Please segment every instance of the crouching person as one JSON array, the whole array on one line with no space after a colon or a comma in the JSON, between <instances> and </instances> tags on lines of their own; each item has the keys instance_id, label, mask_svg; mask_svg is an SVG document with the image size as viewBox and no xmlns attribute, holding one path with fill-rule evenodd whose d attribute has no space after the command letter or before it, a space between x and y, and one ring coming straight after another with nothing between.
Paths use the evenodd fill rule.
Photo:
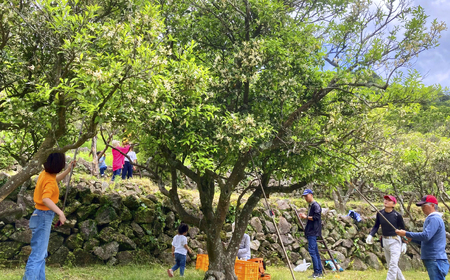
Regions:
<instances>
[{"instance_id":1,"label":"crouching person","mask_svg":"<svg viewBox=\"0 0 450 280\"><path fill-rule=\"evenodd\" d=\"M245 232L240 242L239 249L237 255L238 259L241 260L248 261L246 260L251 259L250 239L250 236L247 234ZM233 223L232 226L232 232L234 232L235 228L235 223Z\"/></svg>"}]
</instances>

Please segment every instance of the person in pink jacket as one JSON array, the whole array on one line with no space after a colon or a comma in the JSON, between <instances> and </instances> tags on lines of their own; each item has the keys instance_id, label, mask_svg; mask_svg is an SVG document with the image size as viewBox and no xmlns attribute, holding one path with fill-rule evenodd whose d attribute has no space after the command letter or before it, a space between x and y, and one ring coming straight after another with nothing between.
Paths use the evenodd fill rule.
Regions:
<instances>
[{"instance_id":1,"label":"person in pink jacket","mask_svg":"<svg viewBox=\"0 0 450 280\"><path fill-rule=\"evenodd\" d=\"M124 147L120 147L120 143L117 139L112 141L112 147L115 149L112 149L113 161L112 168L113 166L113 175L111 181L114 181L116 175L120 176L121 174L122 168L124 164L124 155L119 152L118 150L125 154L128 153L130 147L131 146L127 145Z\"/></svg>"}]
</instances>

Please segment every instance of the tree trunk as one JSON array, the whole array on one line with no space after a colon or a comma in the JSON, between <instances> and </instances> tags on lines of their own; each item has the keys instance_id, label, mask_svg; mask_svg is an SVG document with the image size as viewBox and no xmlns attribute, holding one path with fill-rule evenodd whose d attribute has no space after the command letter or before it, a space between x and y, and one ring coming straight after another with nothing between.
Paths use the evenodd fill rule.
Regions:
<instances>
[{"instance_id":1,"label":"tree trunk","mask_svg":"<svg viewBox=\"0 0 450 280\"><path fill-rule=\"evenodd\" d=\"M449 206L445 201L445 198L447 198L448 199L450 198L448 194L445 191L444 187L444 183L441 181L436 183L438 190L439 196L442 202L446 208L450 211L450 207ZM444 195L445 197L444 199Z\"/></svg>"},{"instance_id":2,"label":"tree trunk","mask_svg":"<svg viewBox=\"0 0 450 280\"><path fill-rule=\"evenodd\" d=\"M218 213L228 209L228 206L223 204L218 204L215 210L213 205L215 192L215 180L207 173L206 173L197 180L197 187L199 191L201 204L201 210L203 214L203 222L200 223L208 225L203 228L207 237L207 250L209 258L209 268L204 277L205 280L238 280L234 272L234 261L236 257L239 244L244 232L245 228L240 228L242 220L236 222L239 229L235 229L234 236L230 242L228 250L225 249L221 239L221 230L226 217L221 217ZM218 209L224 207L227 209ZM174 173L172 177L176 177Z\"/></svg>"},{"instance_id":3,"label":"tree trunk","mask_svg":"<svg viewBox=\"0 0 450 280\"><path fill-rule=\"evenodd\" d=\"M338 212L338 213L343 214L345 213L346 201L345 203L342 199L342 197L340 194L340 187L337 187L337 189L333 189L332 193L335 206L335 207Z\"/></svg>"},{"instance_id":4,"label":"tree trunk","mask_svg":"<svg viewBox=\"0 0 450 280\"><path fill-rule=\"evenodd\" d=\"M341 187L337 186L332 192L335 207L340 214L345 214L346 212L346 204L349 200L353 192L353 187L349 184L348 183L348 188L345 195L342 194L343 191Z\"/></svg>"},{"instance_id":5,"label":"tree trunk","mask_svg":"<svg viewBox=\"0 0 450 280\"><path fill-rule=\"evenodd\" d=\"M92 138L91 147L91 152L93 156L92 166L91 171L91 175L96 176L98 177L99 173L99 169L97 153L97 136L95 136Z\"/></svg>"},{"instance_id":6,"label":"tree trunk","mask_svg":"<svg viewBox=\"0 0 450 280\"><path fill-rule=\"evenodd\" d=\"M411 210L411 206L415 198L415 195L411 194L410 200L409 200L407 209L407 213L411 213L410 210L411 212L410 208ZM410 217L414 224L416 221L412 215L410 215Z\"/></svg>"},{"instance_id":7,"label":"tree trunk","mask_svg":"<svg viewBox=\"0 0 450 280\"><path fill-rule=\"evenodd\" d=\"M234 273L234 257L231 265L230 258L225 253L220 234L224 221L217 218L213 207L214 193L215 186L214 185L214 179L207 174L203 174L196 183L199 190L201 205L201 210L203 214L203 218L208 226L204 229L207 237L207 249L209 260L209 268L205 276L204 280L237 280L237 279Z\"/></svg>"},{"instance_id":8,"label":"tree trunk","mask_svg":"<svg viewBox=\"0 0 450 280\"><path fill-rule=\"evenodd\" d=\"M445 201L443 195L441 195L439 196L442 202L446 208L450 211L450 208Z\"/></svg>"},{"instance_id":9,"label":"tree trunk","mask_svg":"<svg viewBox=\"0 0 450 280\"><path fill-rule=\"evenodd\" d=\"M440 181L437 183L437 187L438 185L440 195L442 195L448 199L450 199L450 197L446 192L444 186L444 182Z\"/></svg>"},{"instance_id":10,"label":"tree trunk","mask_svg":"<svg viewBox=\"0 0 450 280\"><path fill-rule=\"evenodd\" d=\"M224 180L214 172L207 170L203 174L199 174L185 166L175 156L169 149L163 148L162 153L171 169L171 189L167 191L161 179L158 182L158 187L163 194L171 199L179 216L183 221L192 225L196 225L206 234L207 248L209 259L209 265L208 270L205 275L204 280L237 280L234 270L235 260L238 252L239 246L252 214L253 210L262 197L263 193L261 188L255 188L241 210L236 209L236 223L235 230L226 249L221 241L221 230L225 221L230 204L230 198L231 194L246 175L244 171L246 166L250 160L249 153L246 153L241 160L236 164L228 178ZM201 215L197 215L187 212L180 200L178 192L178 181L177 170L194 181L199 193L201 206L200 207ZM268 184L270 177L270 173L264 173L260 182L267 195L276 191L276 187L269 188ZM303 182L287 187L279 187L281 191L285 190L290 193L304 187L307 183ZM214 204L215 188L215 182L219 185L221 191L218 204ZM350 196L352 189L350 188L347 192L346 197Z\"/></svg>"},{"instance_id":11,"label":"tree trunk","mask_svg":"<svg viewBox=\"0 0 450 280\"><path fill-rule=\"evenodd\" d=\"M403 196L397 188L397 187L392 178L391 176L390 178L391 184L393 187L395 194L398 198L398 200L403 211L410 217L412 221L415 221L414 218L410 212L410 208L412 200L412 198L410 201L408 207L406 207L404 203ZM400 213L403 215L404 215L404 213ZM414 197L413 195L412 197Z\"/></svg>"},{"instance_id":12,"label":"tree trunk","mask_svg":"<svg viewBox=\"0 0 450 280\"><path fill-rule=\"evenodd\" d=\"M393 181L392 184L396 197L397 196L399 203L400 201L401 215L404 215L404 212L408 213L408 216L409 215L411 216L410 212L409 214L408 212L407 209L404 204L403 196L398 190L395 183L394 185Z\"/></svg>"},{"instance_id":13,"label":"tree trunk","mask_svg":"<svg viewBox=\"0 0 450 280\"><path fill-rule=\"evenodd\" d=\"M262 194L260 190L255 190L248 200L239 215L236 213L236 227L231 239L227 248L225 249L221 239L221 230L226 218L226 214L229 210L231 193L247 174L243 173L250 158L248 153L238 162L227 180L223 180L214 172L207 170L203 174L199 174L185 166L175 156L169 149L163 148L162 153L171 168L171 183L172 187L168 192L165 188L162 180L158 180L158 187L163 194L169 197L173 203L178 214L183 221L192 225L197 225L206 234L207 248L209 259L209 267L204 278L206 280L237 280L234 270L234 266L239 246L253 210L260 199ZM178 193L178 183L177 170L192 180L198 190L201 204L200 209L202 214L197 216L190 213L186 210L180 200ZM215 205L214 201L215 191L215 182L221 188L219 202Z\"/></svg>"},{"instance_id":14,"label":"tree trunk","mask_svg":"<svg viewBox=\"0 0 450 280\"><path fill-rule=\"evenodd\" d=\"M39 160L39 155L37 155L19 172L10 178L0 189L0 202L2 201L19 186L26 182L32 175L39 173L42 169L43 159Z\"/></svg>"},{"instance_id":15,"label":"tree trunk","mask_svg":"<svg viewBox=\"0 0 450 280\"><path fill-rule=\"evenodd\" d=\"M224 251L224 247L220 238L220 234L214 238L209 238L215 234L215 228L221 228L222 225L211 225L210 230L206 230L207 240L207 248L209 260L209 266L208 270L205 274L204 280L237 280L237 278L234 271L235 257L228 257Z\"/></svg>"},{"instance_id":16,"label":"tree trunk","mask_svg":"<svg viewBox=\"0 0 450 280\"><path fill-rule=\"evenodd\" d=\"M30 185L31 187L31 179L29 179L24 183L23 183L18 194L17 201L17 203L22 210L22 215L25 215L26 213L26 206L24 200L24 198L25 192Z\"/></svg>"},{"instance_id":17,"label":"tree trunk","mask_svg":"<svg viewBox=\"0 0 450 280\"><path fill-rule=\"evenodd\" d=\"M82 145L86 140L94 136L94 131L96 131L96 125L93 120L94 120L97 114L94 114L92 121L87 132L81 135L79 139L74 144L70 144L63 147L54 148L57 139L61 137L66 132L65 127L65 123L61 124L56 133L53 133L46 137L35 154L34 154L32 158L22 170L10 178L0 189L0 202L2 201L18 187L24 183L33 175L37 174L43 170L43 163L46 161L49 154L55 152L64 153L71 149L75 149ZM64 115L64 112L60 113Z\"/></svg>"}]
</instances>

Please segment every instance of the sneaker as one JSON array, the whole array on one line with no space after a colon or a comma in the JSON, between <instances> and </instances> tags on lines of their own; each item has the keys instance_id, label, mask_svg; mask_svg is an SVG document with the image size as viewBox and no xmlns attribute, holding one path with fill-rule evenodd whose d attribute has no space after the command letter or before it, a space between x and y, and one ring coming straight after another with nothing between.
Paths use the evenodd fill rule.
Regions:
<instances>
[{"instance_id":1,"label":"sneaker","mask_svg":"<svg viewBox=\"0 0 450 280\"><path fill-rule=\"evenodd\" d=\"M169 277L173 277L174 275L173 274L173 270L172 269L168 269L167 272Z\"/></svg>"},{"instance_id":2,"label":"sneaker","mask_svg":"<svg viewBox=\"0 0 450 280\"><path fill-rule=\"evenodd\" d=\"M308 277L310 279L323 278L323 274L318 274L314 273Z\"/></svg>"}]
</instances>

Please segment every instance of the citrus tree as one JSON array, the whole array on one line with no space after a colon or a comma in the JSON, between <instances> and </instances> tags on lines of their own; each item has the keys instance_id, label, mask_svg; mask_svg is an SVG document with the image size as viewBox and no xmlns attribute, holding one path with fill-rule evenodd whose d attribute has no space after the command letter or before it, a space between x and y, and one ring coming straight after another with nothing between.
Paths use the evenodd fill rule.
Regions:
<instances>
[{"instance_id":1,"label":"citrus tree","mask_svg":"<svg viewBox=\"0 0 450 280\"><path fill-rule=\"evenodd\" d=\"M398 102L409 102L417 98L414 92L405 88L402 79L394 79L397 69L409 65L412 59L425 50L437 46L440 33L446 28L444 23L434 21L426 28L427 16L421 7L410 7L407 1L309 1L222 0L218 1L178 1L177 5L160 0L161 12L167 27L165 37L169 39L168 50L174 59L168 67L172 73L179 67L191 70L177 73L172 77L161 77L160 84L142 100L129 101L139 109L130 125L134 127L147 154L160 168L153 172L163 194L170 197L182 219L206 232L210 264L205 279L235 279L233 266L238 246L254 208L262 196L262 189L251 185L243 190L244 195L240 196L236 217L236 229L227 248L222 246L220 234L230 206L230 197L246 179L254 164L261 177L262 188L267 195L277 192L288 193L302 188L308 183L316 181L343 181L347 176L348 165L363 142L367 139L367 128L361 118L373 107L390 106ZM201 203L198 214L189 212L181 202L178 192L178 176L187 176L197 185ZM289 178L290 184L269 184L271 179ZM163 179L169 173L172 182L167 186ZM389 90L389 84L395 85L393 91Z\"/></svg>"},{"instance_id":2,"label":"citrus tree","mask_svg":"<svg viewBox=\"0 0 450 280\"><path fill-rule=\"evenodd\" d=\"M437 85L434 90L435 94L425 102L376 110L380 119L379 125L383 128L385 136L383 141L386 152L379 153L374 164L366 169L366 175L372 180L379 183L377 185L398 196L404 210L408 213L412 202L427 194L432 194L439 198L445 203L450 197L447 193L448 185L448 168L449 164L448 155L448 147L450 143L448 137L448 122L450 115L446 99L447 93ZM421 91L420 87L416 86L414 91Z\"/></svg>"},{"instance_id":3,"label":"citrus tree","mask_svg":"<svg viewBox=\"0 0 450 280\"><path fill-rule=\"evenodd\" d=\"M115 121L126 116L127 111L123 104L125 99L136 98L135 92L143 87L150 88L155 76L164 69L166 62L165 48L160 45L164 25L156 6L146 1L123 1L119 0L93 1L24 1L10 0L0 3L0 135L1 139L0 150L12 157L23 166L22 170L10 178L0 189L0 201L31 176L39 172L48 155L53 152L65 152L80 146L88 139L96 135L98 125L105 121ZM82 124L82 134L78 138L78 130Z\"/></svg>"}]
</instances>

